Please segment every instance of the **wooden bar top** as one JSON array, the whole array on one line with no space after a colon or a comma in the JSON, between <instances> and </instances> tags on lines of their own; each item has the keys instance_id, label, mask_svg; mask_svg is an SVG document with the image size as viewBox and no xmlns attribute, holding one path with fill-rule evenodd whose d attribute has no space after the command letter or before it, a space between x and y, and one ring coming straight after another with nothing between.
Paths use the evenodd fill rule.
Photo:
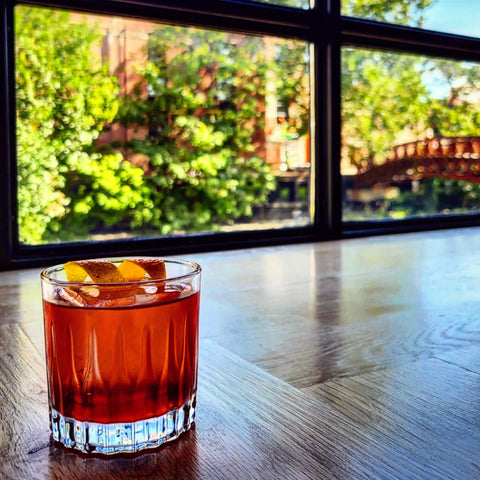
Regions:
<instances>
[{"instance_id":1,"label":"wooden bar top","mask_svg":"<svg viewBox=\"0 0 480 480\"><path fill-rule=\"evenodd\" d=\"M66 451L50 443L39 269L0 272L0 479L209 479L344 479L473 480L480 475L480 227L192 255L188 256L203 266L201 303L199 381L197 419L193 429L179 439L157 450L134 457L91 458Z\"/></svg>"}]
</instances>

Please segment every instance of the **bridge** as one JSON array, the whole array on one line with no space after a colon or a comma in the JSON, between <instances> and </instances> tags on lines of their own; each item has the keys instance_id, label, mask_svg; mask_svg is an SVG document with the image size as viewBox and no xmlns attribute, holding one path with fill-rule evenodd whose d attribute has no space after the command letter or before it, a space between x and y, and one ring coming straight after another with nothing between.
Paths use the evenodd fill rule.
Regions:
<instances>
[{"instance_id":1,"label":"bridge","mask_svg":"<svg viewBox=\"0 0 480 480\"><path fill-rule=\"evenodd\" d=\"M354 188L360 188L378 184L389 184L402 183L407 181L431 178L440 178L480 183L480 137L435 137L431 139L417 141L395 146L384 163L378 165L371 162L359 167L358 174L353 177Z\"/></svg>"}]
</instances>

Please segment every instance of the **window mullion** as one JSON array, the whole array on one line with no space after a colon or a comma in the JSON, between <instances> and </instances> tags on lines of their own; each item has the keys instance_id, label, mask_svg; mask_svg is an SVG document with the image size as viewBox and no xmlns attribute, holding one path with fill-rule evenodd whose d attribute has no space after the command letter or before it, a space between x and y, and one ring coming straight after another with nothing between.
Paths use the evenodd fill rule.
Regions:
<instances>
[{"instance_id":1,"label":"window mullion","mask_svg":"<svg viewBox=\"0 0 480 480\"><path fill-rule=\"evenodd\" d=\"M9 69L12 64L13 51L7 47L13 43L13 31L12 27L13 9L9 2L3 1L0 5L0 36L1 40L0 59L0 83L3 87L0 91L0 203L0 268L6 267L9 263L12 256L12 244L15 233L14 228L15 209L14 194L16 190L16 174L14 158L14 141L15 137L13 108L14 98L13 78L9 73Z\"/></svg>"}]
</instances>

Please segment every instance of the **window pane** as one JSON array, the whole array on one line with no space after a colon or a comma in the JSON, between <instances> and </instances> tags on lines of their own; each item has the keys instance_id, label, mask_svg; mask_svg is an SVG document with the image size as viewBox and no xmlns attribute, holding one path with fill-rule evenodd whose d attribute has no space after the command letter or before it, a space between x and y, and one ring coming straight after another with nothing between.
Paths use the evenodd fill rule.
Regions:
<instances>
[{"instance_id":1,"label":"window pane","mask_svg":"<svg viewBox=\"0 0 480 480\"><path fill-rule=\"evenodd\" d=\"M311 223L309 104L309 48L306 43L292 40L169 26L118 17L97 16L21 6L16 8L16 82L19 239L26 244L139 236L177 235L197 232L275 228L307 225Z\"/></svg>"},{"instance_id":2,"label":"window pane","mask_svg":"<svg viewBox=\"0 0 480 480\"><path fill-rule=\"evenodd\" d=\"M342 147L341 170L343 176L344 194L343 220L350 221L373 219L396 219L434 215L466 214L480 211L480 64L350 48L344 48L342 55Z\"/></svg>"},{"instance_id":3,"label":"window pane","mask_svg":"<svg viewBox=\"0 0 480 480\"><path fill-rule=\"evenodd\" d=\"M449 33L478 37L480 33L478 26L480 22L480 3L476 0L412 0L408 1L402 0L342 0L342 14L357 17L417 27Z\"/></svg>"}]
</instances>

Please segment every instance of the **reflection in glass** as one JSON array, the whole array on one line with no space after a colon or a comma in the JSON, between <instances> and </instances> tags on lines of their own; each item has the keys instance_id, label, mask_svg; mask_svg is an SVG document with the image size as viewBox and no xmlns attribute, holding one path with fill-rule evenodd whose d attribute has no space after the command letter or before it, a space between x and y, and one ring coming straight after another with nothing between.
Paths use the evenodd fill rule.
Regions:
<instances>
[{"instance_id":1,"label":"reflection in glass","mask_svg":"<svg viewBox=\"0 0 480 480\"><path fill-rule=\"evenodd\" d=\"M86 15L55 10L18 6L16 10L16 79L19 240L27 245L75 240L186 234L211 231L264 229L307 225L311 223L310 202L309 51L307 43L294 40L163 25L126 18Z\"/></svg>"},{"instance_id":2,"label":"reflection in glass","mask_svg":"<svg viewBox=\"0 0 480 480\"><path fill-rule=\"evenodd\" d=\"M343 219L347 221L374 219L390 219L480 212L480 65L472 63L344 47L342 54L342 143L341 173L343 177L344 197Z\"/></svg>"},{"instance_id":3,"label":"reflection in glass","mask_svg":"<svg viewBox=\"0 0 480 480\"><path fill-rule=\"evenodd\" d=\"M260 3L264 3L273 5L289 7L305 9L309 9L310 8L310 4L309 0L254 0L252 1L256 1Z\"/></svg>"}]
</instances>

